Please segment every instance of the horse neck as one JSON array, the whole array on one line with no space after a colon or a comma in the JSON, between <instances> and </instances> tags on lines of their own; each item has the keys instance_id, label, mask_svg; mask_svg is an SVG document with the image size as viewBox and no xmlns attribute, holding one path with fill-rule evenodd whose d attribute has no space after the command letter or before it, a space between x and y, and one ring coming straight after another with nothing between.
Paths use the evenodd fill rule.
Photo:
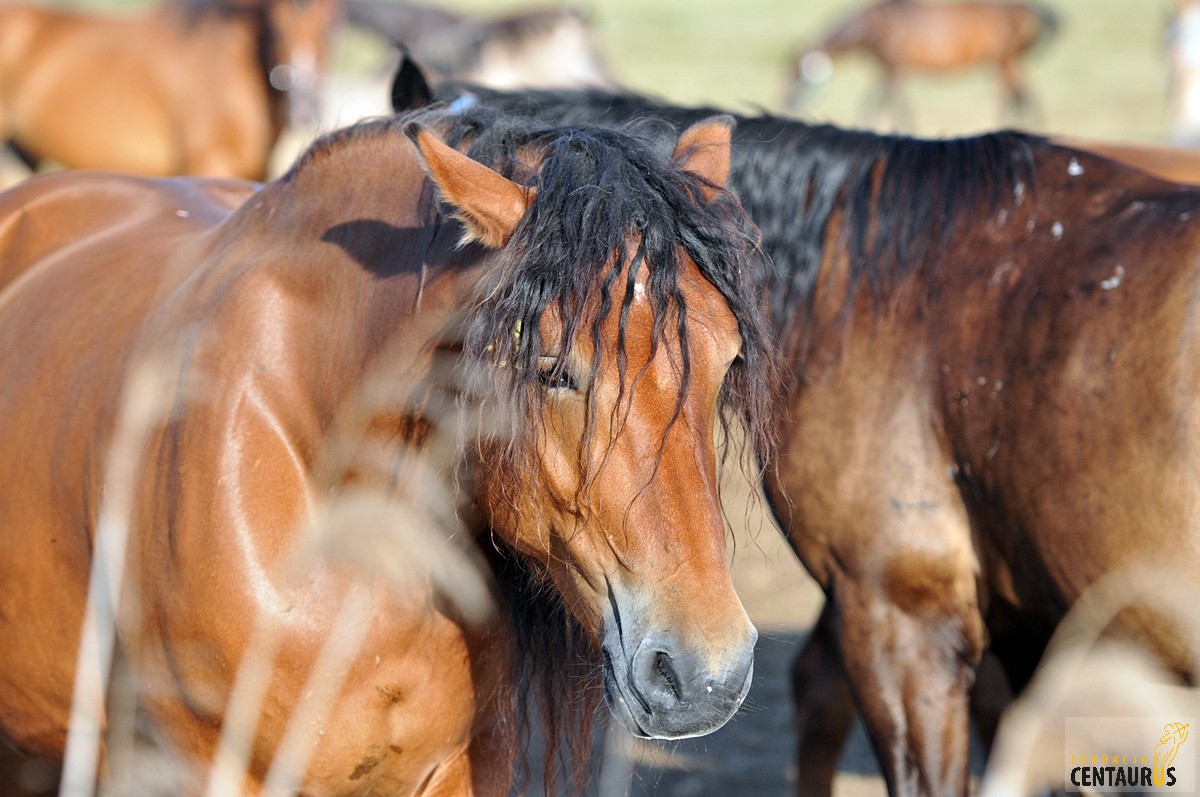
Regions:
<instances>
[{"instance_id":1,"label":"horse neck","mask_svg":"<svg viewBox=\"0 0 1200 797\"><path fill-rule=\"evenodd\" d=\"M285 177L270 184L245 203L224 223L216 248L235 251L227 260L233 268L254 271L229 280L228 285L270 285L273 293L293 299L313 323L294 329L296 350L308 352L305 372L325 380L308 391L324 403L316 414L343 431L334 437L351 440L363 428L390 450L424 445L432 430L420 417L397 409L418 406L443 349L453 348L457 314L485 262L478 247L457 247L460 228L440 218L412 146L397 126L380 123L370 133L333 135L314 146ZM323 477L331 484L338 483L347 467L334 463Z\"/></svg>"},{"instance_id":2,"label":"horse neck","mask_svg":"<svg viewBox=\"0 0 1200 797\"><path fill-rule=\"evenodd\" d=\"M872 308L887 305L914 283L937 274L965 233L998 218L1008 218L1007 229L1017 228L1016 213L1027 211L1034 188L1033 150L1039 140L1008 133L945 141L909 139L777 121L761 132L740 123L737 134L757 136L753 147L735 143L731 184L762 231L763 247L774 263L764 280L772 325L779 341L793 347L826 329L836 330L851 312L858 295L870 294Z\"/></svg>"}]
</instances>

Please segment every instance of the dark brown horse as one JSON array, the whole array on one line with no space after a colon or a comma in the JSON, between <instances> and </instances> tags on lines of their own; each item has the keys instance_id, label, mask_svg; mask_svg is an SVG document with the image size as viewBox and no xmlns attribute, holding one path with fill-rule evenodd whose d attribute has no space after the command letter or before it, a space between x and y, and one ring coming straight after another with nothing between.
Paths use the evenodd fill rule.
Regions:
<instances>
[{"instance_id":1,"label":"dark brown horse","mask_svg":"<svg viewBox=\"0 0 1200 797\"><path fill-rule=\"evenodd\" d=\"M858 706L893 794L965 794L969 695L983 653L995 654L1016 689L1026 682L1051 631L1086 588L1116 566L1170 551L1162 579L1193 579L1198 568L1194 532L1200 519L1199 372L1200 339L1192 322L1200 293L1200 190L1167 182L1090 153L1012 131L944 142L876 135L765 117L740 118L734 137L730 184L759 226L771 264L760 278L792 379L776 415L781 454L765 471L768 497L794 548L827 595L826 609L797 666L802 792L828 795L838 752ZM598 92L475 92L476 100L547 118L619 121L642 116L649 130L713 113ZM1179 672L1194 669L1174 629L1136 610L1122 617L1113 632L1133 635Z\"/></svg>"},{"instance_id":2,"label":"dark brown horse","mask_svg":"<svg viewBox=\"0 0 1200 797\"><path fill-rule=\"evenodd\" d=\"M241 793L507 795L523 727L515 704L538 699L578 754L602 693L621 722L641 737L675 738L711 732L732 716L749 687L756 634L731 586L713 431L718 419L749 423L761 455L772 352L750 283L745 218L722 186L728 169L729 122L719 119L690 128L671 154L634 135L601 128L546 129L482 112L432 113L350 127L318 142L283 179L269 185L67 172L36 178L0 196L0 404L8 421L0 434L0 628L0 724L28 752L61 756L72 724L72 684L98 680L92 669L75 670L81 630L94 631L92 605L115 605L118 655L134 674L142 720L178 759L182 793L199 793L216 759L218 785ZM89 573L121 561L118 527L129 538L121 595L88 585ZM158 385L130 395L125 387L147 358L158 359Z\"/></svg>"},{"instance_id":3,"label":"dark brown horse","mask_svg":"<svg viewBox=\"0 0 1200 797\"><path fill-rule=\"evenodd\" d=\"M827 81L833 74L833 59L847 52L863 52L873 57L882 69L882 87L873 111L897 114L902 110L897 90L901 74L910 71L951 72L983 65L995 65L1003 86L1007 110L1019 115L1025 112L1031 98L1019 72L1019 62L1033 46L1058 30L1057 16L1041 5L997 0L955 0L947 3L922 0L883 0L852 15L814 45L806 47L793 61L787 105L794 110L800 107L813 85Z\"/></svg>"},{"instance_id":4,"label":"dark brown horse","mask_svg":"<svg viewBox=\"0 0 1200 797\"><path fill-rule=\"evenodd\" d=\"M318 82L326 64L329 39L338 12L336 0L174 0L134 18L20 4L0 4L0 133L32 167L49 161L70 168L96 168L156 176L191 175L264 179L270 154L285 124L315 122Z\"/></svg>"}]
</instances>

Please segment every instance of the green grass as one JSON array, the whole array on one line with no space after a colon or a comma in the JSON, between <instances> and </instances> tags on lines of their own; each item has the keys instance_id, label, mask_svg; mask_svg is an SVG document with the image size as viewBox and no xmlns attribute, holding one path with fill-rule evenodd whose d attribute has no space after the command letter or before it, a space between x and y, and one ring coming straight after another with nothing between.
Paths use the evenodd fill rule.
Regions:
<instances>
[{"instance_id":1,"label":"green grass","mask_svg":"<svg viewBox=\"0 0 1200 797\"><path fill-rule=\"evenodd\" d=\"M629 87L684 104L708 103L744 113L762 108L779 113L786 84L788 55L797 44L814 40L843 15L866 4L857 0L595 0L584 7L594 21L602 49L617 77ZM1029 129L1056 134L1138 140L1162 140L1165 135L1166 62L1161 43L1171 0L1040 0L1054 7L1064 22L1057 38L1027 59L1026 70L1039 113L1019 124ZM998 79L989 70L977 69L951 75L913 76L901 88L914 117L909 131L928 136L956 135L992 129L1012 122L1001 117ZM871 121L863 111L878 78L877 67L865 58L855 57L838 63L833 79L820 90L803 114L808 120L865 127ZM338 64L363 70L382 56L382 48L362 35L351 35L342 45ZM445 5L461 10L495 13L520 6L510 0L453 0ZM66 3L110 8L144 6L147 0L58 0Z\"/></svg>"},{"instance_id":2,"label":"green grass","mask_svg":"<svg viewBox=\"0 0 1200 797\"><path fill-rule=\"evenodd\" d=\"M605 0L590 7L602 47L618 77L628 86L683 103L710 103L742 112L759 107L779 112L786 81L788 54L799 43L814 40L841 16L865 3L846 0ZM1057 38L1029 58L1025 69L1040 112L1021 126L1041 131L1084 136L1146 140L1163 139L1165 131L1166 63L1162 48L1164 24L1171 6L1169 0L1045 0L1060 14L1063 24ZM913 76L902 89L912 111L914 132L924 135L952 135L991 129L1011 121L1001 118L998 80L990 71L979 69L951 75ZM839 62L833 78L805 110L805 118L851 126L867 125L864 106L877 78L876 66L862 57ZM514 3L491 0L457 0L452 7L483 12L514 8Z\"/></svg>"}]
</instances>

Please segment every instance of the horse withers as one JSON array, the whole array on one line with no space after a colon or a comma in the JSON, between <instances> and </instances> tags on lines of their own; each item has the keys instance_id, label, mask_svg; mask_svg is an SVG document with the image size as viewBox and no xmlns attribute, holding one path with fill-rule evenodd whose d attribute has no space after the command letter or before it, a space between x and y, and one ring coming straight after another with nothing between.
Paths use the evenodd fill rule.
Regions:
<instances>
[{"instance_id":1,"label":"horse withers","mask_svg":"<svg viewBox=\"0 0 1200 797\"><path fill-rule=\"evenodd\" d=\"M790 378L775 413L780 455L765 467L767 496L795 551L826 592L826 607L797 667L801 793L828 794L845 733L859 708L892 794L955 795L968 790L968 701L984 652L993 654L1016 689L1026 683L1053 629L1089 588L1113 571L1139 561L1160 567L1163 581L1195 582L1200 458L1191 442L1200 427L1196 357L1200 343L1191 324L1200 285L1200 192L1073 147L1012 131L950 141L884 136L763 116L740 118L733 138L730 185L762 232L764 302ZM497 92L474 88L474 101L545 119L665 120L682 125L714 113L602 92ZM1196 671L1182 631L1135 606L1111 631L1136 640L1179 674ZM445 87L439 97L464 104L461 87ZM419 96L398 86L394 96Z\"/></svg>"},{"instance_id":2,"label":"horse withers","mask_svg":"<svg viewBox=\"0 0 1200 797\"><path fill-rule=\"evenodd\" d=\"M265 179L272 149L286 125L309 126L318 120L317 95L339 9L336 0L173 0L137 16L118 16L16 3L0 5L0 134L33 169L48 163L70 168L93 168L156 176L181 175Z\"/></svg>"},{"instance_id":3,"label":"horse withers","mask_svg":"<svg viewBox=\"0 0 1200 797\"><path fill-rule=\"evenodd\" d=\"M689 128L671 154L634 135L600 128L547 129L480 111L373 121L320 139L285 177L260 189L252 184L69 172L35 178L0 197L0 366L4 412L0 548L18 554L0 558L0 721L7 736L28 752L58 757L70 731L72 684L93 554L115 544L97 522L112 496L129 491L128 554L116 620L119 658L135 676L141 724L176 757L183 793L199 793L214 762L244 759L224 783L244 793L297 789L306 794L508 794L524 732L518 704L541 700L550 724L547 761L588 752L593 709L603 694L619 721L640 737L676 738L711 732L732 716L750 686L756 633L731 586L713 424L740 418L765 456L765 408L773 356L750 284L746 219L722 186L728 169L729 123L721 118ZM142 445L120 445L124 385L145 358L163 357L158 413L148 418ZM296 557L319 519L349 503L322 556ZM112 446L134 454L126 487L111 485L105 463ZM470 609L462 568L477 568L487 602ZM405 526L446 515L445 535ZM231 700L259 682L258 701ZM371 507L399 500L391 516Z\"/></svg>"}]
</instances>

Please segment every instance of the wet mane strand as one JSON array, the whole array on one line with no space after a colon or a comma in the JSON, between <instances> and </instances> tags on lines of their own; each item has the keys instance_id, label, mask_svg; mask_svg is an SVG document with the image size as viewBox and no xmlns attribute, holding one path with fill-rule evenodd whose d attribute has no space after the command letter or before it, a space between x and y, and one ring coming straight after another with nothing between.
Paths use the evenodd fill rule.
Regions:
<instances>
[{"instance_id":1,"label":"wet mane strand","mask_svg":"<svg viewBox=\"0 0 1200 797\"><path fill-rule=\"evenodd\" d=\"M427 126L452 145L509 178L537 188L536 198L505 249L491 255L474 303L466 308L462 349L466 370L486 381L465 394L483 398L482 417L500 416L515 434L479 444L491 477L508 486L502 500L522 508L521 477L531 473L541 432L535 422L548 400L543 380L558 378L578 341L589 340L593 351L585 373L570 374L584 392L600 372L604 320L619 313L616 366L622 392L631 388L639 374L627 372L625 347L634 273L643 261L650 265L644 291L653 312L652 346L678 342L683 363L683 385L674 400L678 418L690 372L683 279L684 254L720 293L738 320L743 349L721 388L721 423L744 422L748 441L762 461L771 440L766 427L768 396L773 389L776 359L759 303L749 259L753 243L745 216L730 193L704 203L697 179L679 170L671 157L674 141L656 143L630 132L598 127L549 128L479 107L457 115L438 109L369 122L329 134L316 142L283 179L289 180L346 145L399 134L413 120ZM514 693L521 707L512 719L516 731L528 731L530 715L539 710L547 727L544 777L550 794L565 770L573 792L585 786L593 718L602 695L596 646L550 583L545 564L527 559L494 537L493 566L509 601L518 648ZM553 307L563 321L562 335L545 348L538 332L542 316ZM598 426L595 408L589 400L584 442L592 442ZM560 355L556 369L547 375L538 359L547 354Z\"/></svg>"},{"instance_id":2,"label":"wet mane strand","mask_svg":"<svg viewBox=\"0 0 1200 797\"><path fill-rule=\"evenodd\" d=\"M612 290L624 273L618 346L620 384L628 384L624 345L637 265L649 263L646 293L655 317L651 345L660 344L669 328L680 339L684 369L691 369L686 340L686 306L682 291L680 250L696 264L702 276L718 290L738 320L743 343L742 357L724 394L722 407L746 420L760 394L768 389L764 378L742 379L743 372L771 365L772 352L757 305L749 259L752 242L736 200L724 193L711 202L701 201L696 179L678 170L670 156L670 142L655 142L626 130L589 126L547 128L481 107L455 117L446 139L509 177L537 186L537 198L503 256L503 264L486 290L466 339L468 351L490 351L513 366L505 371L515 390L511 398L524 408L536 409L544 399L538 360L544 354L539 336L524 333L513 352L513 329L536 330L543 313L553 305L565 324L556 347L561 370L583 325L585 305L594 298L601 309L591 324L592 362L580 385L591 383L599 369L601 328L613 304ZM766 445L766 433L753 435L753 442Z\"/></svg>"}]
</instances>

